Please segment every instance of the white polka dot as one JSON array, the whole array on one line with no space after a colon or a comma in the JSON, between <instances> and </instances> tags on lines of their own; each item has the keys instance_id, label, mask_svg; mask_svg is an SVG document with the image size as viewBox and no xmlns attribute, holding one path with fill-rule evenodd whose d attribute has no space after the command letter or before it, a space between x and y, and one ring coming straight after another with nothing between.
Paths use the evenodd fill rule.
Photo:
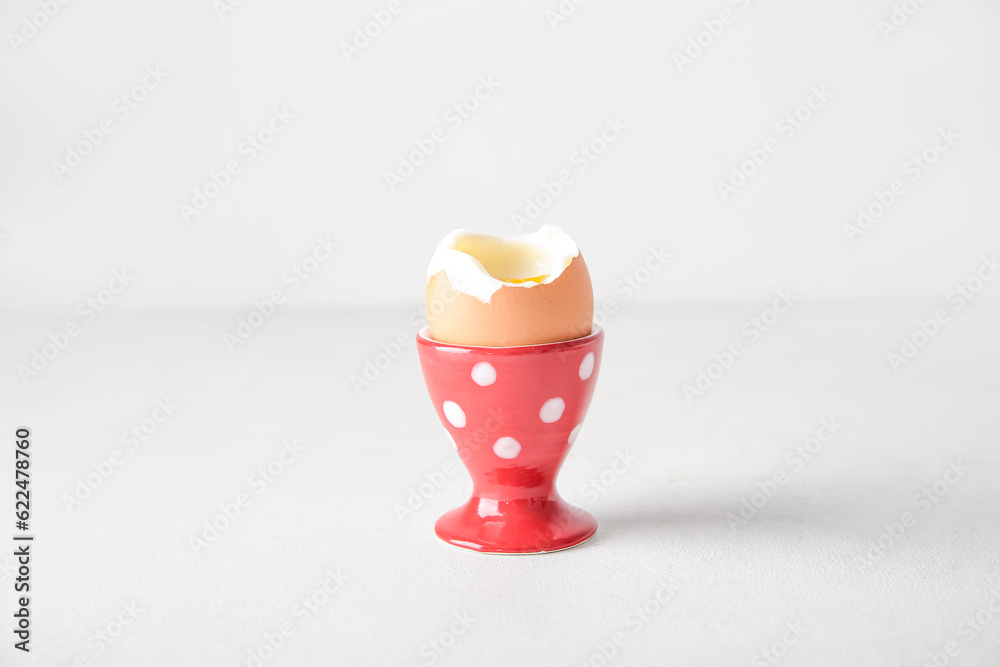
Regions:
<instances>
[{"instance_id":1,"label":"white polka dot","mask_svg":"<svg viewBox=\"0 0 1000 667\"><path fill-rule=\"evenodd\" d=\"M480 386L488 386L493 384L496 380L497 375L494 367L489 362L479 362L474 365L471 372L472 379Z\"/></svg>"},{"instance_id":2,"label":"white polka dot","mask_svg":"<svg viewBox=\"0 0 1000 667\"><path fill-rule=\"evenodd\" d=\"M445 401L443 404L443 410L448 421L457 428L463 428L466 424L466 415L460 406L456 403L452 401Z\"/></svg>"},{"instance_id":3,"label":"white polka dot","mask_svg":"<svg viewBox=\"0 0 1000 667\"><path fill-rule=\"evenodd\" d=\"M493 447L493 451L499 458L508 459L513 459L517 457L521 449L520 443L515 439L511 437L500 437L495 443Z\"/></svg>"},{"instance_id":4,"label":"white polka dot","mask_svg":"<svg viewBox=\"0 0 1000 667\"><path fill-rule=\"evenodd\" d=\"M580 432L582 427L582 423L574 427L569 436L568 441L569 445L573 445L577 438Z\"/></svg>"},{"instance_id":5,"label":"white polka dot","mask_svg":"<svg viewBox=\"0 0 1000 667\"><path fill-rule=\"evenodd\" d=\"M542 422L549 423L554 423L560 419L565 409L565 403L562 398L556 397L550 399L545 402L540 410L539 415Z\"/></svg>"},{"instance_id":6,"label":"white polka dot","mask_svg":"<svg viewBox=\"0 0 1000 667\"><path fill-rule=\"evenodd\" d=\"M582 361L579 368L579 375L582 381L590 378L593 372L595 363L595 358L593 352L589 352Z\"/></svg>"}]
</instances>

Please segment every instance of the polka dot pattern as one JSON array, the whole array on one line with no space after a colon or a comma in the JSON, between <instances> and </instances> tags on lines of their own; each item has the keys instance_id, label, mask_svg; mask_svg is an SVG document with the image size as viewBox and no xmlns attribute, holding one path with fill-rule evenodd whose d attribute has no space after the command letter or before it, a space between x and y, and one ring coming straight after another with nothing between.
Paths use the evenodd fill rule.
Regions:
<instances>
[{"instance_id":1,"label":"polka dot pattern","mask_svg":"<svg viewBox=\"0 0 1000 667\"><path fill-rule=\"evenodd\" d=\"M497 374L493 365L488 362L479 362L474 365L471 372L471 376L474 382L480 386L488 386L494 384L497 378Z\"/></svg>"},{"instance_id":2,"label":"polka dot pattern","mask_svg":"<svg viewBox=\"0 0 1000 667\"><path fill-rule=\"evenodd\" d=\"M506 436L498 439L493 446L493 450L497 457L504 459L513 459L517 457L521 450L521 445L517 440L511 437Z\"/></svg>"},{"instance_id":3,"label":"polka dot pattern","mask_svg":"<svg viewBox=\"0 0 1000 667\"><path fill-rule=\"evenodd\" d=\"M438 380L439 412L453 450L463 457L492 459L492 465L519 471L533 471L549 453L551 447L566 449L574 445L582 428L597 370L599 347L574 350L568 360L562 355L541 355L526 362L501 355L471 354L463 358L450 352L441 360L450 370ZM425 372L430 385L431 374Z\"/></svg>"},{"instance_id":4,"label":"polka dot pattern","mask_svg":"<svg viewBox=\"0 0 1000 667\"><path fill-rule=\"evenodd\" d=\"M464 428L466 425L466 416L464 410L456 403L452 401L444 401L442 408L447 419L455 428Z\"/></svg>"},{"instance_id":5,"label":"polka dot pattern","mask_svg":"<svg viewBox=\"0 0 1000 667\"><path fill-rule=\"evenodd\" d=\"M539 416L542 422L547 423L554 423L560 419L566 407L564 400L558 397L554 397L547 400L540 409Z\"/></svg>"}]
</instances>

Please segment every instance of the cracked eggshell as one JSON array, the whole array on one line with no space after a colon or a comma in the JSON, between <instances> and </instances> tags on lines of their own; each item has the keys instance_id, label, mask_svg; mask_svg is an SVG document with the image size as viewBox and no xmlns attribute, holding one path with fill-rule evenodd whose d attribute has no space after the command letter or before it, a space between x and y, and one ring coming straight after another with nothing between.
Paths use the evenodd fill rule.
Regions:
<instances>
[{"instance_id":1,"label":"cracked eggshell","mask_svg":"<svg viewBox=\"0 0 1000 667\"><path fill-rule=\"evenodd\" d=\"M592 283L583 256L562 230L547 226L535 234L522 237L489 237L477 234L477 239L488 238L491 245L486 252L492 252L507 239L515 239L509 252L532 251L533 244L553 262L557 270L549 282L506 282L490 275L471 251L468 255L446 247L445 252L454 254L447 259L448 269L433 270L438 266L433 262L426 289L427 312L431 338L445 343L497 347L541 344L570 340L588 335L592 332L594 307ZM565 267L560 269L563 258L569 260ZM484 258L487 263L495 263L495 259ZM460 288L452 284L449 273Z\"/></svg>"}]
</instances>

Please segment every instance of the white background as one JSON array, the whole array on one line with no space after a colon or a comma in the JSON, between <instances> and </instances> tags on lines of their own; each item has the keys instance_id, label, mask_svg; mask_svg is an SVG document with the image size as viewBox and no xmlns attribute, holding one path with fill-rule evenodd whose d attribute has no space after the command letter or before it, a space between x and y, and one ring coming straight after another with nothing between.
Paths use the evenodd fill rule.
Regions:
<instances>
[{"instance_id":1,"label":"white background","mask_svg":"<svg viewBox=\"0 0 1000 667\"><path fill-rule=\"evenodd\" d=\"M538 220L566 227L590 260L596 291L602 295L657 242L676 254L670 277L652 284L641 299L760 297L788 280L806 297L935 296L974 267L980 253L998 246L997 155L1000 109L1000 11L995 3L965 1L925 5L905 26L884 40L876 23L892 15L892 2L714 4L586 3L553 31L544 13L553 3L404 3L389 25L349 64L338 48L381 4L247 1L220 21L210 1L131 5L97 0L67 5L17 54L9 44L2 52L3 229L9 236L3 267L3 303L25 307L72 308L80 290L101 286L109 267L129 265L140 275L126 302L132 307L233 308L259 297L324 231L344 240L343 253L294 299L301 306L410 304L422 299L421 275L437 239L457 227L512 234L511 219L610 118L621 117L630 127ZM937 128L952 125L961 138L868 233L850 244L842 227L932 141ZM289 109L297 118L205 211L186 225L177 210L268 120L274 107ZM774 123L805 101L813 85L825 85L833 96L740 191L722 203L715 184L774 132ZM440 124L447 109L470 94L485 74L501 86L402 186L390 193L383 174ZM159 66L169 76L60 184L51 165L111 111L113 101L141 82L146 66ZM725 8L737 19L681 73L672 56ZM4 9L4 30L15 30L36 4L17 1Z\"/></svg>"},{"instance_id":2,"label":"white background","mask_svg":"<svg viewBox=\"0 0 1000 667\"><path fill-rule=\"evenodd\" d=\"M387 3L246 0L230 12L207 0L149 4L76 0L37 20L40 4L17 0L0 9L0 349L0 403L4 433L26 424L35 431L35 639L31 657L10 648L11 559L1 557L3 664L241 664L333 570L350 579L266 664L431 664L422 649L463 612L476 619L435 664L599 664L594 652L624 626L630 634L613 658L621 664L758 664L791 622L810 628L780 664L921 665L953 639L961 648L948 664L994 665L1000 652L1000 619L964 639L963 623L1000 600L997 420L1000 318L993 281L959 308L954 295L999 249L1000 6L988 0L925 3L890 33L885 28L900 2L588 2L553 24L556 2L406 2L358 55L342 51ZM516 232L512 218L565 168L573 181L523 232L549 222L567 229L587 258L607 328L607 354L592 413L560 479L562 494L596 514L602 528L588 546L544 558L486 558L447 549L432 537L433 520L470 491L426 398L412 343L421 315L426 264L439 238L458 226L501 235ZM307 449L205 552L192 548L191 539L293 437ZM845 423L843 433L741 528L726 520L831 416ZM186 221L179 210L267 123L277 108L295 118L201 213ZM165 397L180 406L78 506L65 502ZM384 175L438 127L448 127L446 141L395 190ZM771 137L781 146L736 192L723 199L717 185ZM258 301L278 289L286 300L245 343L225 342ZM897 178L906 190L870 228L852 237L845 229ZM959 460L971 469L924 514L912 498ZM414 515L401 520L395 508L448 461L456 469ZM765 312L778 289L791 289L796 305L752 342L744 327ZM584 172L573 157L610 119L627 127ZM131 600L145 611L100 653L91 639ZM831 97L788 138L775 125L821 86ZM284 276L311 253L318 237L340 245L300 287ZM54 167L106 118L115 128L67 175ZM625 619L654 594L661 579L680 590L633 634ZM916 181L904 165L931 145L942 127L958 138ZM475 91L482 76L500 84L457 129L443 115ZM685 392L735 340L747 350L699 395ZM149 67L167 74L124 119L115 101L141 83ZM947 319L906 364L890 361L939 309ZM871 563L862 556L907 511L918 520ZM594 499L587 490L625 450L638 461ZM26 374L32 360L73 323L81 332ZM651 245L672 254L665 268L643 273ZM101 292L121 269L134 277L120 294ZM680 68L676 58L701 33L702 52ZM724 9L736 18L710 40L708 28ZM0 490L4 544L13 488ZM91 321L79 304L112 296ZM626 274L642 288L622 289Z\"/></svg>"}]
</instances>

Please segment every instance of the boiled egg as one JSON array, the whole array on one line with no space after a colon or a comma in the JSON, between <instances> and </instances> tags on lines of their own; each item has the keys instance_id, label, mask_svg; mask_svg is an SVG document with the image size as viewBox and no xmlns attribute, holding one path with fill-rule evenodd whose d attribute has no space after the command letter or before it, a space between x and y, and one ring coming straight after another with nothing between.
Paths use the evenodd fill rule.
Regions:
<instances>
[{"instance_id":1,"label":"boiled egg","mask_svg":"<svg viewBox=\"0 0 1000 667\"><path fill-rule=\"evenodd\" d=\"M427 270L426 306L431 338L445 343L495 347L531 345L570 340L592 333L593 311L593 291L588 269L575 242L560 227L545 225L532 234L497 236L456 229L439 243Z\"/></svg>"}]
</instances>

